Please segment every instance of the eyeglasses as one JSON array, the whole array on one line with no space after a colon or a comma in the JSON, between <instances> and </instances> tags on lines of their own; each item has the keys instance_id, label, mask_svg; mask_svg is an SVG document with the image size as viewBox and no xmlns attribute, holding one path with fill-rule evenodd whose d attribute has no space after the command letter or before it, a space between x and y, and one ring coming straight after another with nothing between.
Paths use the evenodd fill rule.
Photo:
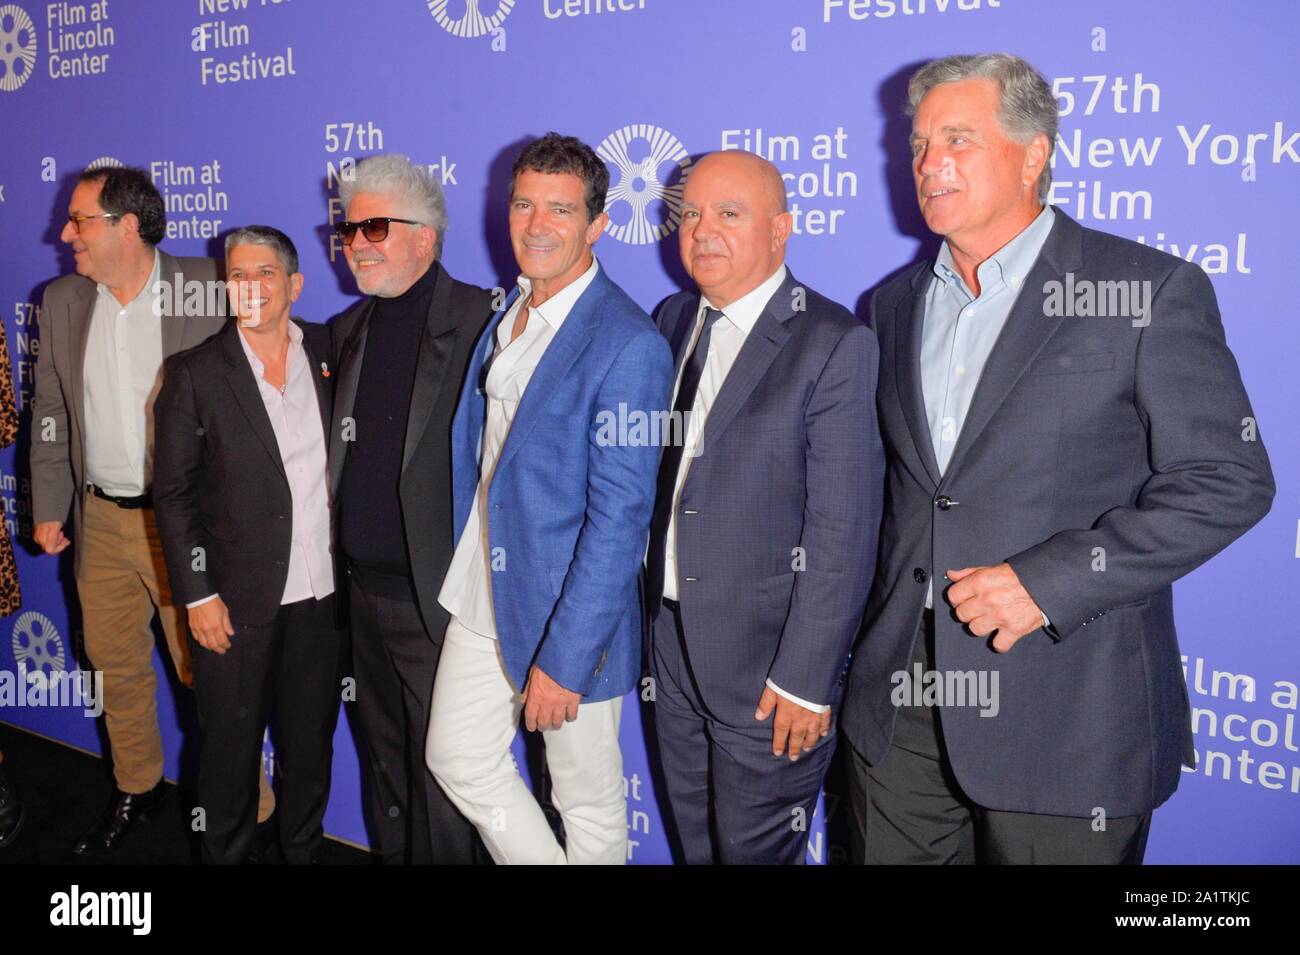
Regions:
<instances>
[{"instance_id":1,"label":"eyeglasses","mask_svg":"<svg viewBox=\"0 0 1300 955\"><path fill-rule=\"evenodd\" d=\"M383 241L388 237L390 223L399 223L417 225L424 225L418 221L391 217L372 217L359 222L341 221L335 224L334 229L341 238L344 244L350 247L359 228L366 240L371 243L378 243Z\"/></svg>"},{"instance_id":2,"label":"eyeglasses","mask_svg":"<svg viewBox=\"0 0 1300 955\"><path fill-rule=\"evenodd\" d=\"M86 220L95 219L113 219L120 218L121 214L104 213L95 215L81 216L70 213L67 217L68 222L72 224L77 234L80 234L81 228L81 223Z\"/></svg>"}]
</instances>

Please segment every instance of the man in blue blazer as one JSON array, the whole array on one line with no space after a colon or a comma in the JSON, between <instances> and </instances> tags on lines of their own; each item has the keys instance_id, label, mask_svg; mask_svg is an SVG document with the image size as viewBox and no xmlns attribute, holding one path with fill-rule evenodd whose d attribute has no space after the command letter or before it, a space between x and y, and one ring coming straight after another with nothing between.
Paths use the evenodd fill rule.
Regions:
<instances>
[{"instance_id":1,"label":"man in blue blazer","mask_svg":"<svg viewBox=\"0 0 1300 955\"><path fill-rule=\"evenodd\" d=\"M913 171L923 218L945 240L936 259L911 267L877 291L871 307L882 355L878 407L889 456L880 563L849 680L841 726L851 745L851 800L859 827L858 858L881 863L1137 863L1142 860L1152 811L1174 792L1183 765L1194 762L1188 701L1174 624L1171 583L1220 551L1266 513L1275 490L1268 462L1207 278L1198 267L1145 246L1089 229L1046 205L1058 106L1042 74L1017 56L951 56L924 66L910 81Z\"/></svg>"},{"instance_id":2,"label":"man in blue blazer","mask_svg":"<svg viewBox=\"0 0 1300 955\"><path fill-rule=\"evenodd\" d=\"M838 704L850 646L859 627L874 568L884 464L874 407L878 351L873 333L845 309L798 283L782 263L791 225L783 181L772 163L738 150L707 155L691 172L685 186L680 239L682 259L700 292L682 292L663 303L655 317L678 358L674 412L684 423L685 441L665 448L647 563L647 602L653 618L651 668L654 678L653 719L671 813L670 839L679 858L689 863L803 863L809 825L834 746L830 710Z\"/></svg>"},{"instance_id":3,"label":"man in blue blazer","mask_svg":"<svg viewBox=\"0 0 1300 955\"><path fill-rule=\"evenodd\" d=\"M521 272L517 288L488 325L474 352L452 429L453 498L457 547L438 600L451 614L432 703L426 755L435 778L480 833L496 863L624 863L627 855L626 806L618 732L622 696L634 687L641 665L641 612L637 581L654 500L659 444L645 423L665 416L673 377L669 348L641 309L604 274L591 250L604 228L608 170L587 144L552 133L528 146L514 163L509 218L512 245ZM564 822L564 848L517 771L510 750L522 711L528 731L543 731L553 800Z\"/></svg>"}]
</instances>

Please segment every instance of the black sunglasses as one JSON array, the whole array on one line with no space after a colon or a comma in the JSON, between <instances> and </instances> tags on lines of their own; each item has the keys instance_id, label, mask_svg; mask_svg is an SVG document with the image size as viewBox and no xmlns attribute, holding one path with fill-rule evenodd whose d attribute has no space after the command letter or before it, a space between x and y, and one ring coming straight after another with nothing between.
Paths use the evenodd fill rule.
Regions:
<instances>
[{"instance_id":1,"label":"black sunglasses","mask_svg":"<svg viewBox=\"0 0 1300 955\"><path fill-rule=\"evenodd\" d=\"M369 243L378 243L384 241L388 236L390 223L400 223L416 225L424 224L413 220L389 217L372 217L359 222L341 221L334 225L334 230L341 238L345 245L350 247L359 228Z\"/></svg>"}]
</instances>

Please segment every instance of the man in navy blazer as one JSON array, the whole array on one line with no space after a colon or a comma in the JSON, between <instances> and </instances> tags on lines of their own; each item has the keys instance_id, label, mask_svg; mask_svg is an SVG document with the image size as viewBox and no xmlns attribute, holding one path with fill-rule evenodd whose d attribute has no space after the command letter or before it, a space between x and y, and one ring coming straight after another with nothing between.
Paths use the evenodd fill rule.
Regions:
<instances>
[{"instance_id":1,"label":"man in navy blazer","mask_svg":"<svg viewBox=\"0 0 1300 955\"><path fill-rule=\"evenodd\" d=\"M496 863L624 863L627 855L626 806L618 732L621 702L640 674L641 624L638 579L653 503L660 447L645 423L665 416L673 371L668 347L642 310L604 274L590 249L606 226L607 168L588 145L553 133L529 145L514 163L509 219L511 239L521 274L516 289L488 325L474 352L452 429L453 499L457 547L438 599L451 615L432 703L426 755L435 778L479 832ZM565 844L561 849L541 808L522 780L509 752L522 711L528 731L543 731L553 800L564 822Z\"/></svg>"},{"instance_id":2,"label":"man in navy blazer","mask_svg":"<svg viewBox=\"0 0 1300 955\"><path fill-rule=\"evenodd\" d=\"M683 263L700 290L671 296L657 311L657 323L674 348L678 371L673 412L683 426L684 439L665 448L647 563L647 600L652 626L653 721L666 784L675 854L687 863L803 863L809 825L834 746L831 707L838 705L850 646L860 624L874 568L884 463L874 406L878 354L875 336L848 311L797 282L782 263L791 225L784 183L774 165L752 154L738 151L708 155L693 168L685 185L680 241Z\"/></svg>"},{"instance_id":3,"label":"man in navy blazer","mask_svg":"<svg viewBox=\"0 0 1300 955\"><path fill-rule=\"evenodd\" d=\"M1142 245L1088 229L1046 205L1058 107L1044 77L1018 56L953 56L926 65L910 80L913 174L926 225L946 239L937 258L908 269L876 292L871 310L882 353L878 406L889 458L879 566L845 700L842 727L851 744L851 797L860 832L856 856L882 863L1139 863L1153 810L1174 792L1182 765L1194 763L1189 708L1174 623L1171 583L1220 551L1267 513L1275 487L1208 279L1198 267Z\"/></svg>"}]
</instances>

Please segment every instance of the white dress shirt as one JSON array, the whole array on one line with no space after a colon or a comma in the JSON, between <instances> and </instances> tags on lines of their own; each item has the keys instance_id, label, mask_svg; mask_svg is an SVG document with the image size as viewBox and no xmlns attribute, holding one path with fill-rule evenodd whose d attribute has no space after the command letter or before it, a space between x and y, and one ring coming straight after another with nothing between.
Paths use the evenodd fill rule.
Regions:
<instances>
[{"instance_id":1,"label":"white dress shirt","mask_svg":"<svg viewBox=\"0 0 1300 955\"><path fill-rule=\"evenodd\" d=\"M488 523L488 492L496 465L523 396L535 370L577 300L595 278L599 267L595 258L587 271L536 308L528 304L532 293L531 281L521 275L518 280L519 295L496 328L494 349L485 384L487 409L480 449L480 479L472 507L439 594L439 602L470 632L497 640L492 594L492 562ZM527 324L518 338L510 341L514 324L523 308L528 308Z\"/></svg>"},{"instance_id":2,"label":"white dress shirt","mask_svg":"<svg viewBox=\"0 0 1300 955\"><path fill-rule=\"evenodd\" d=\"M153 289L160 275L160 257L156 249L152 271L137 296L124 306L103 283L97 284L97 295L90 319L83 369L85 468L85 479L113 496L133 497L143 495L151 484L152 458L152 403L163 359L161 316L155 314Z\"/></svg>"},{"instance_id":3,"label":"white dress shirt","mask_svg":"<svg viewBox=\"0 0 1300 955\"><path fill-rule=\"evenodd\" d=\"M329 481L324 429L313 376L315 372L302 345L303 331L291 321L287 327L290 343L286 361L286 379L283 391L264 380L265 367L239 330L239 339L254 375L277 442L284 471L290 487L293 510L291 520L292 536L286 584L280 604L285 605L310 598L323 599L335 590L330 543ZM189 609L216 598L217 594L186 604Z\"/></svg>"},{"instance_id":4,"label":"white dress shirt","mask_svg":"<svg viewBox=\"0 0 1300 955\"><path fill-rule=\"evenodd\" d=\"M747 338L771 299L786 279L787 270L782 264L775 273L754 289L728 306L712 327L705 365L689 417L682 430L686 442L676 478L665 545L664 598L678 599L678 580L675 541L677 527L676 516L681 493L692 461L701 451L699 447L710 410ZM702 330L705 309L715 307L702 295L695 322L674 387L674 400L691 353ZM811 703L784 691L769 679L765 684L776 693L809 710L824 713L830 706Z\"/></svg>"}]
</instances>

